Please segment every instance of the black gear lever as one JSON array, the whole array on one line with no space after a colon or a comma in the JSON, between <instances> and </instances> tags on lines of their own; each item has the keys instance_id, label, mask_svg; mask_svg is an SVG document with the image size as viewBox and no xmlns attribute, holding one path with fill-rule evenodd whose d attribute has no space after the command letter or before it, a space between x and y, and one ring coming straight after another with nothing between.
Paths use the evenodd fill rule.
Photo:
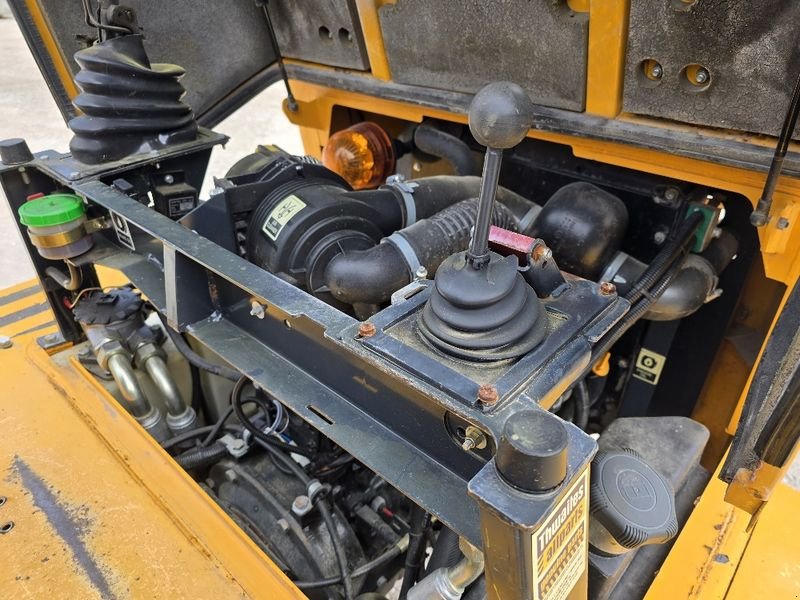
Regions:
<instances>
[{"instance_id":1,"label":"black gear lever","mask_svg":"<svg viewBox=\"0 0 800 600\"><path fill-rule=\"evenodd\" d=\"M448 257L437 270L434 287L419 319L419 329L424 339L440 351L464 359L478 361L493 361L517 358L539 344L545 335L547 319L544 310L532 288L528 286L518 272L518 259L514 256L504 257L489 250L488 241L500 171L503 150L517 145L526 135L531 125L533 106L524 90L511 82L495 82L481 89L474 98L469 110L469 127L476 140L487 147L475 225L468 250Z\"/></svg>"},{"instance_id":2,"label":"black gear lever","mask_svg":"<svg viewBox=\"0 0 800 600\"><path fill-rule=\"evenodd\" d=\"M469 263L478 269L489 261L488 239L501 166L503 150L514 147L524 139L532 123L533 106L526 92L516 84L509 82L494 82L484 87L475 96L469 108L469 125L471 133L478 142L486 148L477 215L468 253Z\"/></svg>"}]
</instances>

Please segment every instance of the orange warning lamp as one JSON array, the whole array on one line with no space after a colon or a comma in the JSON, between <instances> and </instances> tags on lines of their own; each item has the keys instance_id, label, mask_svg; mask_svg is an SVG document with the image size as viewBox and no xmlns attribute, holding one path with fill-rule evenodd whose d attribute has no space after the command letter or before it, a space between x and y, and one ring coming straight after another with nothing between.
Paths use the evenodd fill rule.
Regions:
<instances>
[{"instance_id":1,"label":"orange warning lamp","mask_svg":"<svg viewBox=\"0 0 800 600\"><path fill-rule=\"evenodd\" d=\"M365 121L333 134L324 149L322 158L324 166L339 174L356 190L374 188L383 183L389 175L393 174L395 167L395 155L391 140L386 132L376 123Z\"/></svg>"}]
</instances>

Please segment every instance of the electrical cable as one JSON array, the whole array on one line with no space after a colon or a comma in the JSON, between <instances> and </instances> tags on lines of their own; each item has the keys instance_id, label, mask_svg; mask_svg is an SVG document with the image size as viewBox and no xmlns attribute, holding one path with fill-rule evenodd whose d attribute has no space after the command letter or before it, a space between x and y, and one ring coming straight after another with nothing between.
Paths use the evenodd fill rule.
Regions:
<instances>
[{"instance_id":1,"label":"electrical cable","mask_svg":"<svg viewBox=\"0 0 800 600\"><path fill-rule=\"evenodd\" d=\"M346 600L353 600L355 596L351 576L348 568L346 554L330 511L324 499L319 499L316 504L330 535L340 572L340 579L344 588ZM279 460L306 486L311 482L311 477L291 458L267 443L261 445L266 450L272 454ZM262 442L257 436L256 441Z\"/></svg>"},{"instance_id":2,"label":"electrical cable","mask_svg":"<svg viewBox=\"0 0 800 600\"><path fill-rule=\"evenodd\" d=\"M585 430L588 424L591 401L585 377L572 389L572 399L574 406L573 419L573 423L582 430Z\"/></svg>"},{"instance_id":3,"label":"electrical cable","mask_svg":"<svg viewBox=\"0 0 800 600\"><path fill-rule=\"evenodd\" d=\"M188 431L174 437L168 439L161 443L161 447L165 450L169 450L175 446L180 444L202 436L206 434L216 427L213 425L208 425ZM224 430L234 433L241 433L244 429L240 426L229 424L225 424L223 427Z\"/></svg>"},{"instance_id":4,"label":"electrical cable","mask_svg":"<svg viewBox=\"0 0 800 600\"><path fill-rule=\"evenodd\" d=\"M213 363L203 358L193 350L191 348L182 335L174 330L165 323L162 315L157 313L161 321L164 330L177 349L189 363L200 369L220 377L236 382L241 378L241 373L231 368Z\"/></svg>"}]
</instances>

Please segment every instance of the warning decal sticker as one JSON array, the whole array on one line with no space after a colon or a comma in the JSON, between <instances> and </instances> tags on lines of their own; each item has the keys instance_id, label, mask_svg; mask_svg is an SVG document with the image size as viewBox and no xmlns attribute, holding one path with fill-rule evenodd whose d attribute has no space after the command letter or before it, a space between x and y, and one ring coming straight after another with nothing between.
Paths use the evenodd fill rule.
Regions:
<instances>
[{"instance_id":1,"label":"warning decal sticker","mask_svg":"<svg viewBox=\"0 0 800 600\"><path fill-rule=\"evenodd\" d=\"M276 205L266 220L262 229L267 236L274 241L276 241L282 230L292 217L301 211L306 205L301 199L294 195L289 195Z\"/></svg>"},{"instance_id":2,"label":"warning decal sticker","mask_svg":"<svg viewBox=\"0 0 800 600\"><path fill-rule=\"evenodd\" d=\"M648 349L642 348L639 353L632 375L632 376L655 386L658 382L666 360L665 356Z\"/></svg>"},{"instance_id":3,"label":"warning decal sticker","mask_svg":"<svg viewBox=\"0 0 800 600\"><path fill-rule=\"evenodd\" d=\"M533 550L534 600L562 600L566 599L585 571L588 548L588 502L589 472L587 468L562 499L541 527L532 536Z\"/></svg>"}]
</instances>

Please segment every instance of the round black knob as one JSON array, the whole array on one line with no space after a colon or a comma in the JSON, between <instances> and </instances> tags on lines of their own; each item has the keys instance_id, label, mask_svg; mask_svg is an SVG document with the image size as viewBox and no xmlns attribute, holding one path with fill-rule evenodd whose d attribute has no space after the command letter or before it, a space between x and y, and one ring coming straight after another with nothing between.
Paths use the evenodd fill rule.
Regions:
<instances>
[{"instance_id":1,"label":"round black knob","mask_svg":"<svg viewBox=\"0 0 800 600\"><path fill-rule=\"evenodd\" d=\"M623 553L643 545L664 543L676 535L678 528L673 490L669 483L632 450L625 449L618 451L601 451L595 457L591 466L591 485L590 502L592 514L589 538L590 544L602 553L615 555Z\"/></svg>"},{"instance_id":2,"label":"round black knob","mask_svg":"<svg viewBox=\"0 0 800 600\"><path fill-rule=\"evenodd\" d=\"M525 492L544 492L557 486L564 481L567 473L568 443L568 436L565 425L555 416L540 410L525 410L514 414L506 421L495 459L496 468L500 476L511 485Z\"/></svg>"},{"instance_id":3,"label":"round black knob","mask_svg":"<svg viewBox=\"0 0 800 600\"><path fill-rule=\"evenodd\" d=\"M473 98L469 111L469 125L471 133L479 143L490 148L505 149L515 146L525 138L532 124L533 112L533 105L527 93L519 86L511 82L494 82L482 88Z\"/></svg>"}]
</instances>

